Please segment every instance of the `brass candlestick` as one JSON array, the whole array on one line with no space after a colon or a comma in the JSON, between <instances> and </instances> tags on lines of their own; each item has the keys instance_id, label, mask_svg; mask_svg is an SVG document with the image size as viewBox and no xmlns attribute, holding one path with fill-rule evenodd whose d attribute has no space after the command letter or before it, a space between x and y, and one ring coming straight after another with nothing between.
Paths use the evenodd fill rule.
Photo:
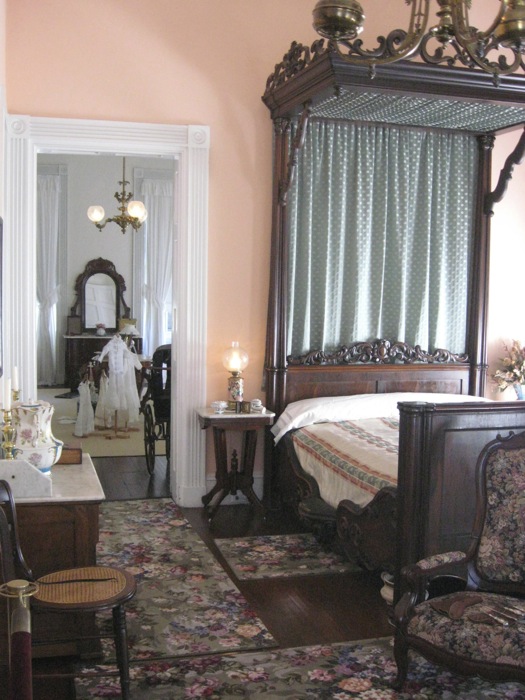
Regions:
<instances>
[{"instance_id":1,"label":"brass candlestick","mask_svg":"<svg viewBox=\"0 0 525 700\"><path fill-rule=\"evenodd\" d=\"M16 433L16 429L12 424L12 417L11 410L7 410L3 409L3 425L2 429L3 439L2 446L4 454L4 459L8 460L12 460L15 458L13 453L14 453Z\"/></svg>"},{"instance_id":2,"label":"brass candlestick","mask_svg":"<svg viewBox=\"0 0 525 700\"><path fill-rule=\"evenodd\" d=\"M18 402L20 398L20 391L18 390L14 390L13 388L12 393L12 401L14 402Z\"/></svg>"}]
</instances>

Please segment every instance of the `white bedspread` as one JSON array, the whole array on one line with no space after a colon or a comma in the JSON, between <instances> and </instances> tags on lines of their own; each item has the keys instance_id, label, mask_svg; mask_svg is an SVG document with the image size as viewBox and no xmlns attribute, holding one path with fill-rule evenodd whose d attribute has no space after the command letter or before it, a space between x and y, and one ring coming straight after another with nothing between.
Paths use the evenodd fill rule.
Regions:
<instances>
[{"instance_id":1,"label":"white bedspread","mask_svg":"<svg viewBox=\"0 0 525 700\"><path fill-rule=\"evenodd\" d=\"M404 392L393 392L381 394L363 394L348 396L321 397L293 402L288 405L271 429L276 444L288 431L316 423L382 417L398 418L398 403L414 401L432 403L455 403L486 402L491 400L472 396L438 393Z\"/></svg>"},{"instance_id":2,"label":"white bedspread","mask_svg":"<svg viewBox=\"0 0 525 700\"><path fill-rule=\"evenodd\" d=\"M307 399L289 404L272 428L276 444L287 432L298 429L292 438L300 464L306 472L316 479L323 499L335 508L341 500L348 499L360 506L366 505L380 489L388 485L395 487L397 483L398 451L399 402L458 403L488 402L488 399L465 395L401 392L382 394L368 394Z\"/></svg>"},{"instance_id":3,"label":"white bedspread","mask_svg":"<svg viewBox=\"0 0 525 700\"><path fill-rule=\"evenodd\" d=\"M296 431L292 436L294 448L302 468L316 479L323 499L335 508L342 499L349 499L361 507L369 503L377 492L386 486L396 486L398 465L399 420L384 418L370 418L363 420L316 424Z\"/></svg>"}]
</instances>

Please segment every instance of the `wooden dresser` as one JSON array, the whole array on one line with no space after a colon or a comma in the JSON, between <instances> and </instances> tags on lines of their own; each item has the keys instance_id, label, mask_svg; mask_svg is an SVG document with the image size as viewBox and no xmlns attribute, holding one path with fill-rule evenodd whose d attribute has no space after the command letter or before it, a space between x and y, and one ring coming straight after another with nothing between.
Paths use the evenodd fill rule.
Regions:
<instances>
[{"instance_id":1,"label":"wooden dresser","mask_svg":"<svg viewBox=\"0 0 525 700\"><path fill-rule=\"evenodd\" d=\"M80 369L90 361L96 353L101 351L111 338L110 334L103 336L99 336L95 334L83 334L81 335L65 335L66 354L65 367L65 382L71 391L76 391L81 380ZM139 355L142 351L142 337L134 337L135 349Z\"/></svg>"}]
</instances>

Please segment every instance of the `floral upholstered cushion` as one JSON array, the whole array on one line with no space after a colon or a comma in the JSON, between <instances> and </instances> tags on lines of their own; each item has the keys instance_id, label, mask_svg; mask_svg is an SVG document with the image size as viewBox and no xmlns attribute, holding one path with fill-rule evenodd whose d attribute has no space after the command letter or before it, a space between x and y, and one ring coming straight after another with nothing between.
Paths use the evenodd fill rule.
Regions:
<instances>
[{"instance_id":1,"label":"floral upholstered cushion","mask_svg":"<svg viewBox=\"0 0 525 700\"><path fill-rule=\"evenodd\" d=\"M453 551L451 552L441 553L428 557L417 562L417 567L422 570L428 570L448 564L457 563L461 561L465 558L465 553L461 551Z\"/></svg>"},{"instance_id":2,"label":"floral upholstered cushion","mask_svg":"<svg viewBox=\"0 0 525 700\"><path fill-rule=\"evenodd\" d=\"M486 467L487 503L487 511L484 529L481 537L477 561L477 567L480 573L486 580L525 583L525 449L503 449L499 448L489 456Z\"/></svg>"},{"instance_id":3,"label":"floral upholstered cushion","mask_svg":"<svg viewBox=\"0 0 525 700\"><path fill-rule=\"evenodd\" d=\"M461 593L462 599L481 598L482 602L466 606L464 614L456 620L436 610L431 600L415 606L414 613L408 624L408 635L415 635L442 649L449 651L453 655L483 662L506 664L525 667L524 651L525 647L525 600L517 599L512 597L476 591ZM521 621L509 621L507 625L488 618L486 612L501 609L501 605L522 611ZM454 600L458 594L453 594L446 596L441 596L439 600L444 602Z\"/></svg>"}]
</instances>

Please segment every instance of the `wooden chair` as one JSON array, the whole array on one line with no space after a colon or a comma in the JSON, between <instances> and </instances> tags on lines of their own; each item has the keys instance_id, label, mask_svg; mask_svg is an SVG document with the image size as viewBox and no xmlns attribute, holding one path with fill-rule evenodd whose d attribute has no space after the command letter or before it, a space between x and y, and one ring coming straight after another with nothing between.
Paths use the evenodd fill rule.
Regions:
<instances>
[{"instance_id":1,"label":"wooden chair","mask_svg":"<svg viewBox=\"0 0 525 700\"><path fill-rule=\"evenodd\" d=\"M105 610L112 610L114 639L119 677L123 700L129 699L129 661L125 611L124 606L136 593L136 583L134 577L125 570L110 567L96 566L87 566L50 573L36 580L38 591L31 599L31 607L33 611L57 613L93 613ZM23 556L19 541L15 502L8 482L0 479L0 553L0 574L3 584L18 579L34 581L33 575Z\"/></svg>"},{"instance_id":2,"label":"wooden chair","mask_svg":"<svg viewBox=\"0 0 525 700\"><path fill-rule=\"evenodd\" d=\"M525 433L511 434L505 438L499 436L484 448L477 462L476 475L477 507L471 542L466 554L455 552L435 555L406 568L403 573L408 589L395 607L396 628L394 650L398 671L396 687L402 689L408 672L408 652L412 648L429 660L464 675L478 675L487 679L525 681L525 478ZM450 572L451 566L467 572L466 591L426 599L428 582L435 577Z\"/></svg>"}]
</instances>

